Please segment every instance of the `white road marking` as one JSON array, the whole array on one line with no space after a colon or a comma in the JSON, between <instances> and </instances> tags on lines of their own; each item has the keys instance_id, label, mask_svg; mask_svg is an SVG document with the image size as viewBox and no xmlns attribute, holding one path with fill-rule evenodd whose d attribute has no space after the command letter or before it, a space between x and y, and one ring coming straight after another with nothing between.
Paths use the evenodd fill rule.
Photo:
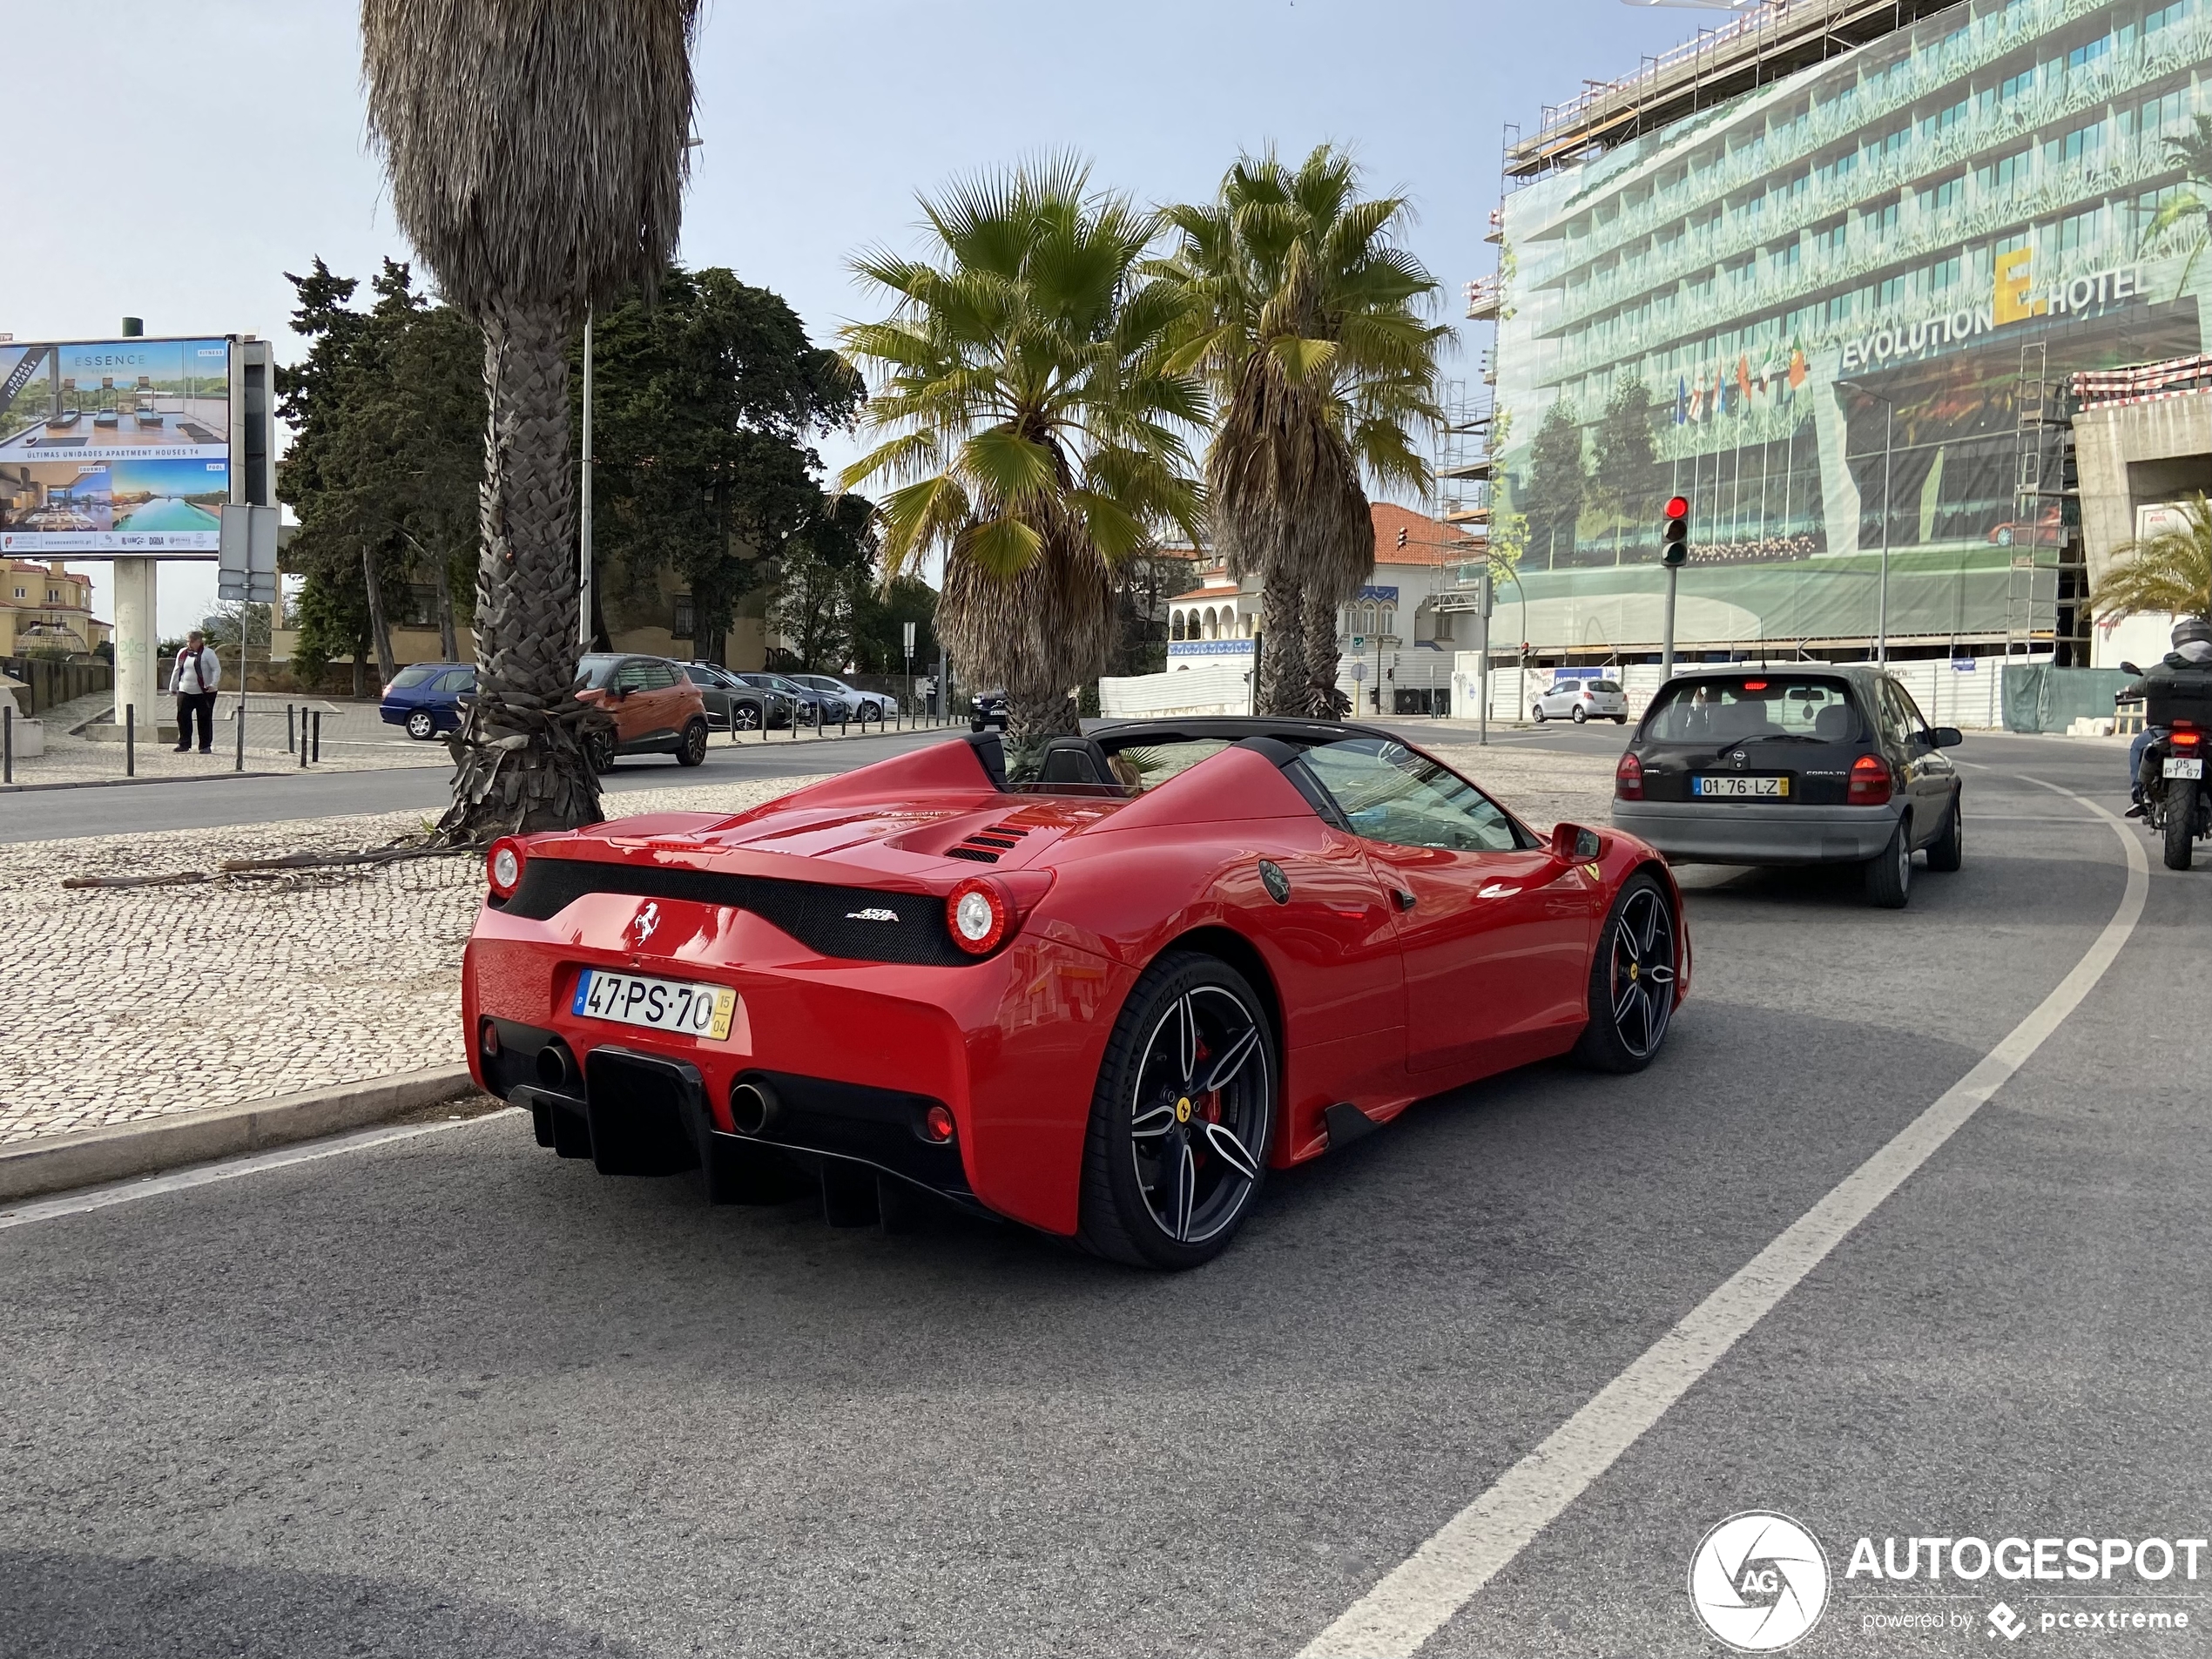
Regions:
<instances>
[{"instance_id":1,"label":"white road marking","mask_svg":"<svg viewBox=\"0 0 2212 1659\"><path fill-rule=\"evenodd\" d=\"M2139 838L2101 805L2039 779L2025 779L2079 803L2107 822L2123 842L2128 871L2121 901L2094 941L2059 985L1974 1068L1692 1311L1486 1492L1459 1513L1306 1646L1298 1659L1400 1659L1412 1655L1571 1503L2013 1076L2079 1005L2115 961L2141 917L2148 889L2148 867Z\"/></svg>"},{"instance_id":2,"label":"white road marking","mask_svg":"<svg viewBox=\"0 0 2212 1659\"><path fill-rule=\"evenodd\" d=\"M0 1209L0 1230L83 1213L158 1194L184 1190L241 1177L385 1145L516 1113L520 1109L511 1107L472 1117L392 1128L369 1129L331 1139L308 1143L109 1185L97 1187Z\"/></svg>"}]
</instances>

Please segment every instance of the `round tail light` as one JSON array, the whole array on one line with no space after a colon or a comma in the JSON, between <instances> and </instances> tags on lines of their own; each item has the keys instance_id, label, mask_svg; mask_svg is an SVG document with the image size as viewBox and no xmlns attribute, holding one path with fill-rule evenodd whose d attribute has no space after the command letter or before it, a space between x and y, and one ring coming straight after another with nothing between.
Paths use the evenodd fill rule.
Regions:
<instances>
[{"instance_id":1,"label":"round tail light","mask_svg":"<svg viewBox=\"0 0 2212 1659\"><path fill-rule=\"evenodd\" d=\"M1624 753L1615 768L1615 799L1629 800L1642 800L1644 797L1642 769L1638 757L1631 751Z\"/></svg>"},{"instance_id":2,"label":"round tail light","mask_svg":"<svg viewBox=\"0 0 2212 1659\"><path fill-rule=\"evenodd\" d=\"M494 842L487 853L487 879L493 895L502 900L511 898L521 882L527 859L525 846L518 838L506 837Z\"/></svg>"},{"instance_id":3,"label":"round tail light","mask_svg":"<svg viewBox=\"0 0 2212 1659\"><path fill-rule=\"evenodd\" d=\"M1008 901L993 883L974 877L957 886L947 900L947 920L954 941L963 950L978 955L988 953L1005 937L1009 920Z\"/></svg>"},{"instance_id":4,"label":"round tail light","mask_svg":"<svg viewBox=\"0 0 2212 1659\"><path fill-rule=\"evenodd\" d=\"M1853 806L1878 806L1887 803L1892 798L1893 781L1890 765L1881 756L1869 753L1861 756L1852 763L1848 782L1848 804Z\"/></svg>"}]
</instances>

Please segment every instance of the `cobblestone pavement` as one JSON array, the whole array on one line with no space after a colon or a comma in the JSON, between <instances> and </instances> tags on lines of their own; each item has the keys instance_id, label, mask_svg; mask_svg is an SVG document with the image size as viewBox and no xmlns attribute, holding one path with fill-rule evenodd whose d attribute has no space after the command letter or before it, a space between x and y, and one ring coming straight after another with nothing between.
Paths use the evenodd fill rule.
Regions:
<instances>
[{"instance_id":1,"label":"cobblestone pavement","mask_svg":"<svg viewBox=\"0 0 2212 1659\"><path fill-rule=\"evenodd\" d=\"M64 891L64 876L213 872L222 860L370 847L428 827L424 814L397 813L0 845L0 888L10 924L17 1015L0 1028L0 1143L208 1108L463 1061L457 1009L460 954L482 891L475 856L408 860L377 868L217 878L195 886ZM1435 747L1541 831L1562 817L1604 825L1613 762L1596 757L1452 745ZM784 777L624 793L622 812L739 811L817 779Z\"/></svg>"}]
</instances>

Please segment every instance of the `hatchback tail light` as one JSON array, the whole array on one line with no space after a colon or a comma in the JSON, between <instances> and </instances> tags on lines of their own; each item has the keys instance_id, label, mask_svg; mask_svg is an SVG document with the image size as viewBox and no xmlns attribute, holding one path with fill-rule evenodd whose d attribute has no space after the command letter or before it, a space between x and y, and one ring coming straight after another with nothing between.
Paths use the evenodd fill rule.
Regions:
<instances>
[{"instance_id":1,"label":"hatchback tail light","mask_svg":"<svg viewBox=\"0 0 2212 1659\"><path fill-rule=\"evenodd\" d=\"M1848 804L1854 806L1878 806L1887 803L1892 796L1893 780L1892 771L1886 760L1878 754L1861 755L1851 765L1848 787Z\"/></svg>"},{"instance_id":2,"label":"hatchback tail light","mask_svg":"<svg viewBox=\"0 0 2212 1659\"><path fill-rule=\"evenodd\" d=\"M1628 800L1641 800L1644 799L1643 775L1640 761L1634 751L1625 752L1615 768L1615 799Z\"/></svg>"}]
</instances>

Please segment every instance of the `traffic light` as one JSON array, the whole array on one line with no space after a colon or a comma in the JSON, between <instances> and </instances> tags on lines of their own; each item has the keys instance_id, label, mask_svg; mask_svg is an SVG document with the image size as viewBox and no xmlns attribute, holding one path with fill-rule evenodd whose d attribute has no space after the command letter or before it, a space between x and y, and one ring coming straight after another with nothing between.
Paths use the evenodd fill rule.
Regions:
<instances>
[{"instance_id":1,"label":"traffic light","mask_svg":"<svg viewBox=\"0 0 2212 1659\"><path fill-rule=\"evenodd\" d=\"M1676 495L1668 501L1663 510L1662 537L1662 563L1669 567L1686 564L1688 556L1689 501L1684 497Z\"/></svg>"},{"instance_id":2,"label":"traffic light","mask_svg":"<svg viewBox=\"0 0 2212 1659\"><path fill-rule=\"evenodd\" d=\"M1401 550L1406 548L1408 539L1407 529L1402 526L1397 529L1395 546Z\"/></svg>"}]
</instances>

